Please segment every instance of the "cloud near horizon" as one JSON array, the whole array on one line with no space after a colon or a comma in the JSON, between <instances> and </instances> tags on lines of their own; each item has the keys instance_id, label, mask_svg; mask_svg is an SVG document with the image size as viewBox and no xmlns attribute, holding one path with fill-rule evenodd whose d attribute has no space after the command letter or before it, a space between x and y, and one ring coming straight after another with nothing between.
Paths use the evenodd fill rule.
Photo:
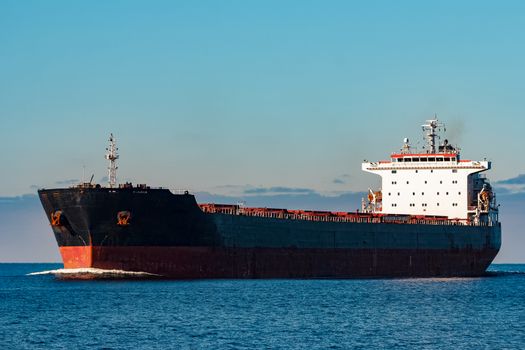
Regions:
<instances>
[{"instance_id":1,"label":"cloud near horizon","mask_svg":"<svg viewBox=\"0 0 525 350\"><path fill-rule=\"evenodd\" d=\"M63 180L55 181L55 184L58 185L69 185L79 183L79 180L77 179L67 179Z\"/></svg>"},{"instance_id":2,"label":"cloud near horizon","mask_svg":"<svg viewBox=\"0 0 525 350\"><path fill-rule=\"evenodd\" d=\"M349 174L343 174L335 178L332 182L332 183L337 184L346 184L350 178L352 176Z\"/></svg>"},{"instance_id":3,"label":"cloud near horizon","mask_svg":"<svg viewBox=\"0 0 525 350\"><path fill-rule=\"evenodd\" d=\"M525 174L521 174L515 177L495 182L496 184L513 185L525 185Z\"/></svg>"},{"instance_id":4,"label":"cloud near horizon","mask_svg":"<svg viewBox=\"0 0 525 350\"><path fill-rule=\"evenodd\" d=\"M508 193L525 193L525 174L521 174L511 178L494 182L494 186L498 192L503 193L501 194Z\"/></svg>"},{"instance_id":5,"label":"cloud near horizon","mask_svg":"<svg viewBox=\"0 0 525 350\"><path fill-rule=\"evenodd\" d=\"M274 187L270 187L264 188L266 187L249 188L244 190L243 193L247 195L252 195L256 194L260 195L269 194L273 195L276 194L313 194L317 192L311 189L305 188L297 188L278 186Z\"/></svg>"}]
</instances>

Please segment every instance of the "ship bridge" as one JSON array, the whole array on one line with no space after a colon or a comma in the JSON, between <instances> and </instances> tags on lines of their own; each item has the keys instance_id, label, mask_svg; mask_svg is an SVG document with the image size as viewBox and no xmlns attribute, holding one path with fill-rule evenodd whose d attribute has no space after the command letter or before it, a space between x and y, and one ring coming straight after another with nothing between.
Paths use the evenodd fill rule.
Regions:
<instances>
[{"instance_id":1,"label":"ship bridge","mask_svg":"<svg viewBox=\"0 0 525 350\"><path fill-rule=\"evenodd\" d=\"M436 147L439 129L444 128L435 118L423 125L423 129L426 133L427 145L424 150L414 151L406 137L400 152L394 153L390 156L390 160L371 162L366 161L362 163L362 170L381 176L382 184L380 192L369 190L368 199L363 201L363 210L369 212L380 212L386 214L429 215L445 216L454 219L480 220L484 213L487 220L497 220L497 209L494 195L489 182L481 172L491 169L491 162L486 160L478 161L460 159L460 149L452 145L446 139Z\"/></svg>"}]
</instances>

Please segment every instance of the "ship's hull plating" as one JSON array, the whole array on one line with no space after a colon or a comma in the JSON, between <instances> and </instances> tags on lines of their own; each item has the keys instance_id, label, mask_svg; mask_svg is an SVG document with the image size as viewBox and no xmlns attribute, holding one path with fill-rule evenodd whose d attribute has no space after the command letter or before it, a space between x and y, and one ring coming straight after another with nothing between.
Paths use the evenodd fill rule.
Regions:
<instances>
[{"instance_id":1,"label":"ship's hull plating","mask_svg":"<svg viewBox=\"0 0 525 350\"><path fill-rule=\"evenodd\" d=\"M210 247L109 247L93 246L80 247L60 247L65 268L79 268L88 267L134 271L142 271L176 279L223 278L337 278L390 277L481 276L498 252L494 250L470 251L387 249L304 249L282 248L232 248Z\"/></svg>"},{"instance_id":2,"label":"ship's hull plating","mask_svg":"<svg viewBox=\"0 0 525 350\"><path fill-rule=\"evenodd\" d=\"M110 191L106 189L69 189L39 191L48 218L57 211L62 211L62 221L53 228L66 268L89 267L149 272L171 278L337 278L386 277L478 276L483 274L498 252L501 242L501 230L499 225L489 226L320 222L223 214L208 214L201 212L192 195L175 195L162 190L136 191L132 189ZM129 212L131 217L128 225L118 226L117 214L123 211Z\"/></svg>"}]
</instances>

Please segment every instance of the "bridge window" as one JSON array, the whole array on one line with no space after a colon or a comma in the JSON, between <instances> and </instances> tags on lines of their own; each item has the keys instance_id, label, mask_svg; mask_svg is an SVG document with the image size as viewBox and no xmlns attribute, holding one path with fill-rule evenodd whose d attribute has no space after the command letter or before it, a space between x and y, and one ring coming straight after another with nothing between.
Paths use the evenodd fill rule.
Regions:
<instances>
[{"instance_id":1,"label":"bridge window","mask_svg":"<svg viewBox=\"0 0 525 350\"><path fill-rule=\"evenodd\" d=\"M427 161L427 158L420 158L420 161L425 162Z\"/></svg>"},{"instance_id":2,"label":"bridge window","mask_svg":"<svg viewBox=\"0 0 525 350\"><path fill-rule=\"evenodd\" d=\"M450 161L450 157L446 157L445 156L444 161Z\"/></svg>"},{"instance_id":3,"label":"bridge window","mask_svg":"<svg viewBox=\"0 0 525 350\"><path fill-rule=\"evenodd\" d=\"M437 160L435 161L442 162L443 160L443 158L439 157L435 159Z\"/></svg>"},{"instance_id":4,"label":"bridge window","mask_svg":"<svg viewBox=\"0 0 525 350\"><path fill-rule=\"evenodd\" d=\"M415 157L411 159L413 160L411 161L415 162L419 162L419 158Z\"/></svg>"},{"instance_id":5,"label":"bridge window","mask_svg":"<svg viewBox=\"0 0 525 350\"><path fill-rule=\"evenodd\" d=\"M437 159L433 157L429 157L428 160L429 162L433 162Z\"/></svg>"},{"instance_id":6,"label":"bridge window","mask_svg":"<svg viewBox=\"0 0 525 350\"><path fill-rule=\"evenodd\" d=\"M404 158L404 162L411 162L411 158Z\"/></svg>"}]
</instances>

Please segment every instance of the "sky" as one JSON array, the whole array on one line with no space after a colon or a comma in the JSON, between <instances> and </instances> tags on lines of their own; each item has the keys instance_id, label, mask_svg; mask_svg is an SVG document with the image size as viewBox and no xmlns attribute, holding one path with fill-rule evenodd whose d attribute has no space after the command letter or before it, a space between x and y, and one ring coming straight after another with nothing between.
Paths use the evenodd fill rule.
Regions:
<instances>
[{"instance_id":1,"label":"sky","mask_svg":"<svg viewBox=\"0 0 525 350\"><path fill-rule=\"evenodd\" d=\"M387 159L408 136L415 145L422 142L421 124L436 113L447 126L446 138L462 148L463 159L492 159L494 168L487 174L503 193L525 193L525 164L522 151L525 103L523 92L525 52L525 3L518 1L443 1L437 2L401 1L36 1L1 0L0 13L0 197L8 198L35 193L37 188L61 187L93 175L96 182L104 181L107 165L103 157L109 133L115 133L120 151L118 179L221 196L318 194L335 197L379 186L379 179L361 171L361 161Z\"/></svg>"}]
</instances>

